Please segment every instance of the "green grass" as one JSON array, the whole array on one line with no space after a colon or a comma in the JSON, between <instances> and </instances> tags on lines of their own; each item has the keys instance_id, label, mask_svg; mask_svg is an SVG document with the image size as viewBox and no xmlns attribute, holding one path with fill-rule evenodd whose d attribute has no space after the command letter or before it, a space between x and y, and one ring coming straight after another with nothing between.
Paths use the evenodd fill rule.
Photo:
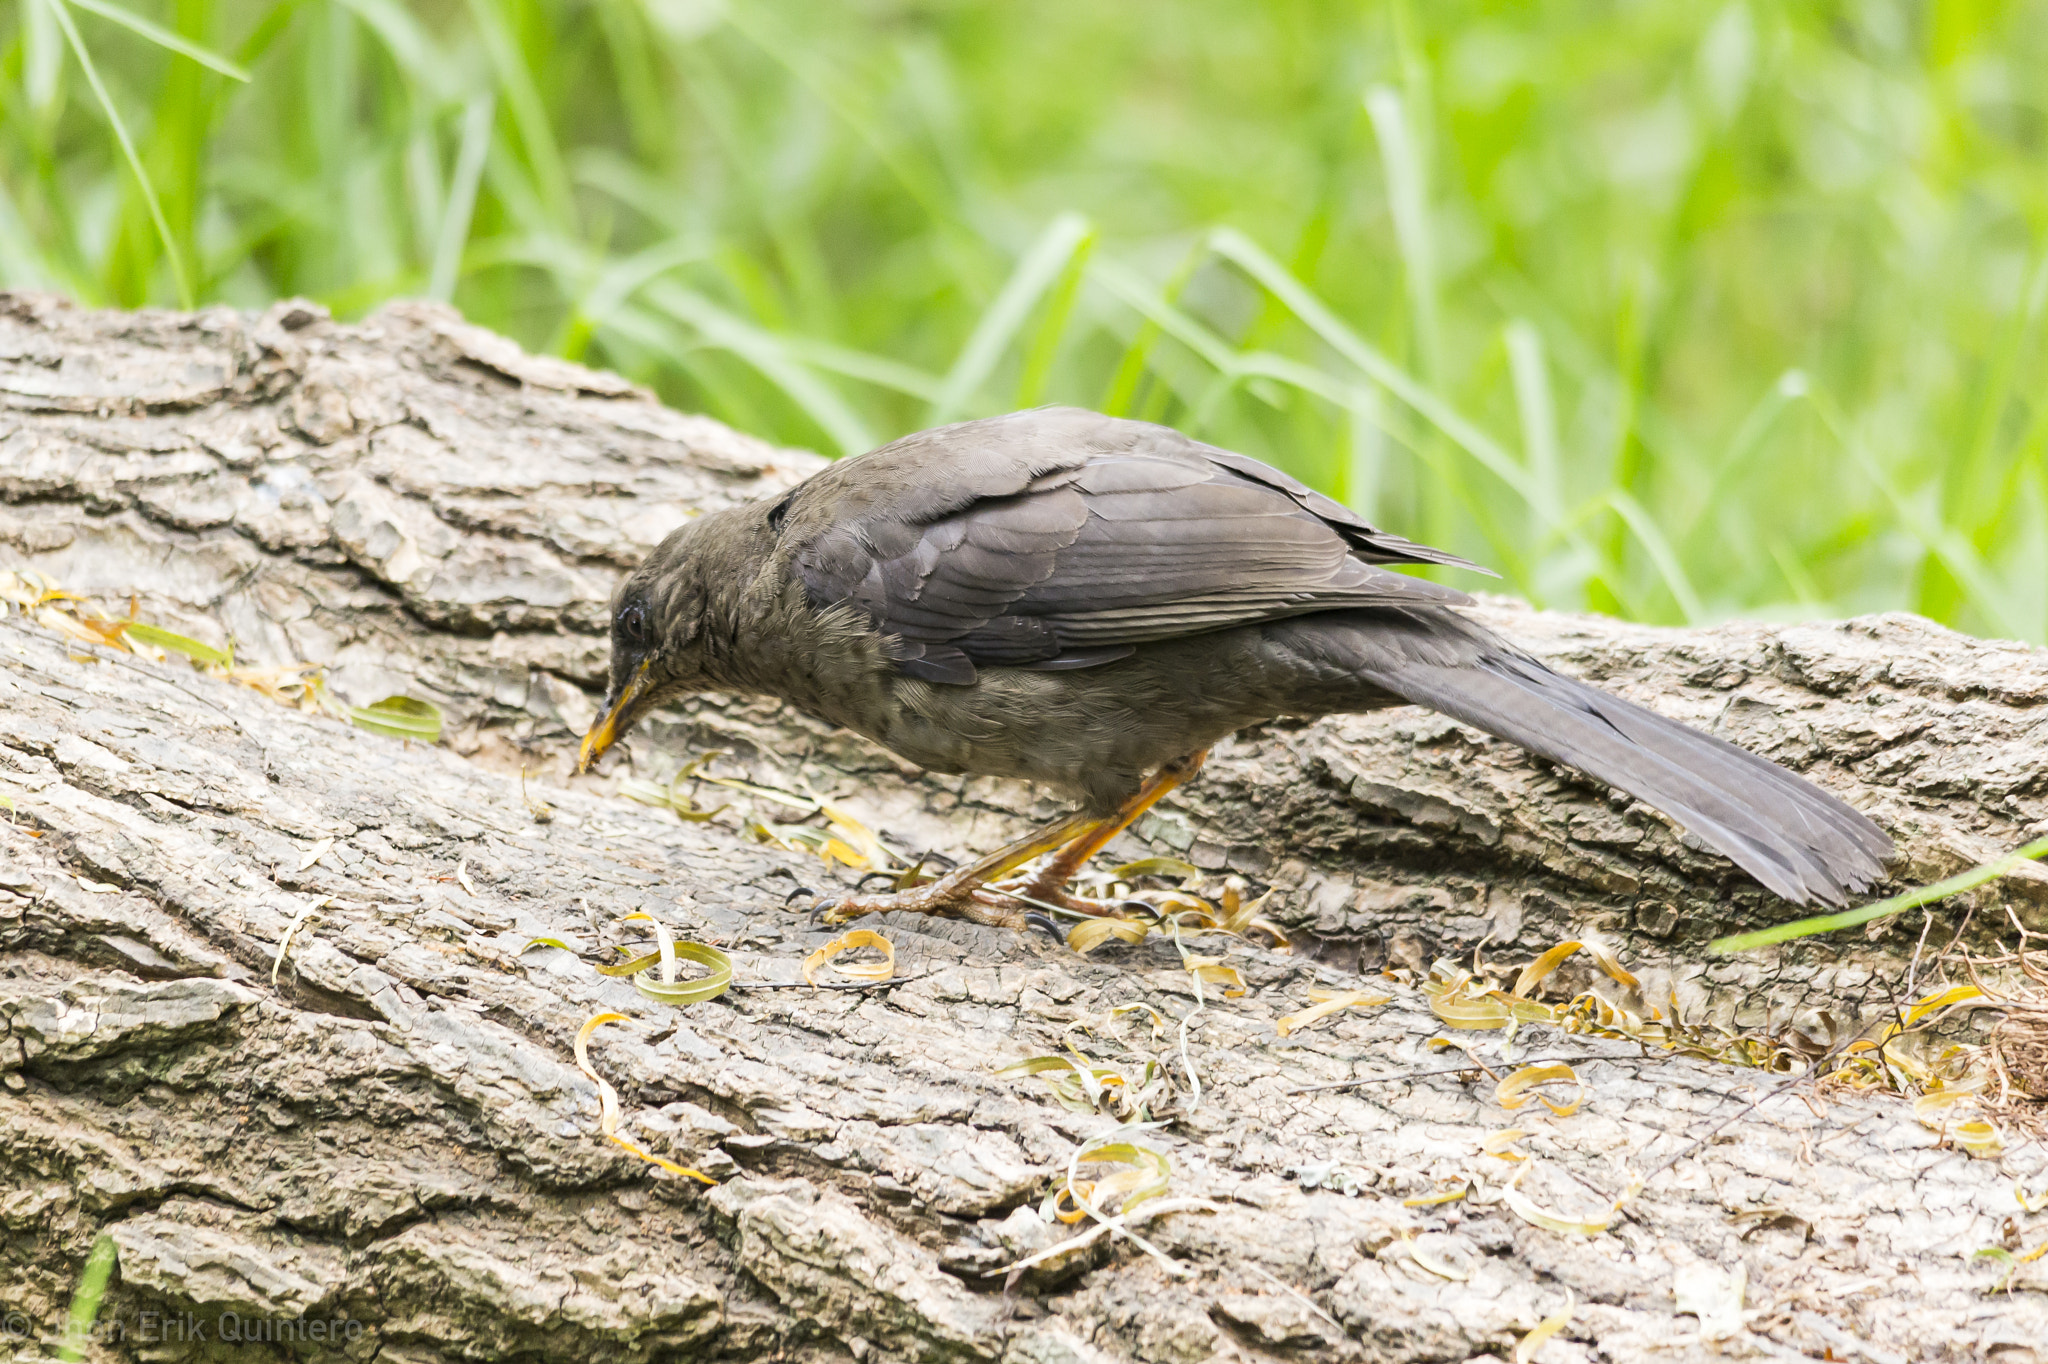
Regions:
<instances>
[{"instance_id":1,"label":"green grass","mask_svg":"<svg viewBox=\"0 0 2048 1364\"><path fill-rule=\"evenodd\" d=\"M6 0L0 18L0 279L106 304L261 303L296 292L355 316L398 294L436 294L529 345L619 369L682 404L780 440L842 454L937 421L1059 400L1165 421L1285 466L1400 530L1490 563L1539 604L1670 621L1911 609L1976 632L2048 641L2048 0L1813 5L1394 2L752 0Z\"/></svg>"}]
</instances>

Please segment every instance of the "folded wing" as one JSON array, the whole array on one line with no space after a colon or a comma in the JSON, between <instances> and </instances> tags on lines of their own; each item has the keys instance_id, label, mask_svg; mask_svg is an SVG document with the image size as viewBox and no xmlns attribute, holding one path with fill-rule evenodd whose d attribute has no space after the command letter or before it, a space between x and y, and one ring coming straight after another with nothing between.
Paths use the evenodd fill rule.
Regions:
<instances>
[{"instance_id":1,"label":"folded wing","mask_svg":"<svg viewBox=\"0 0 2048 1364\"><path fill-rule=\"evenodd\" d=\"M1057 407L940 428L850 460L812 481L829 497L839 469L866 465L860 482L872 492L854 517L839 516L799 549L795 564L814 603L855 605L891 640L892 653L905 673L939 683L972 684L980 666L1077 669L1124 657L1138 644L1337 607L1460 602L1462 593L1379 567L1383 563L1466 562L1382 532L1337 503L1258 461L1201 444L1167 428ZM806 523L799 504L787 517L793 532Z\"/></svg>"}]
</instances>

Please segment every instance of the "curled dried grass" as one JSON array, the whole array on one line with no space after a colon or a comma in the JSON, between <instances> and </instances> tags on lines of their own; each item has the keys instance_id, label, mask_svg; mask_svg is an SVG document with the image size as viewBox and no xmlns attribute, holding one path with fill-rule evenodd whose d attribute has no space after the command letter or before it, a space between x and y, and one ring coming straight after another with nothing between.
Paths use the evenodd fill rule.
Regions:
<instances>
[{"instance_id":1,"label":"curled dried grass","mask_svg":"<svg viewBox=\"0 0 2048 1364\"><path fill-rule=\"evenodd\" d=\"M2004 1016L1986 1041L1991 1066L2001 1082L2001 1108L2014 1110L2008 1116L2036 1132L2048 1126L2048 1115L2037 1106L2048 1105L2048 960L2029 949L2029 940L2036 935L2019 926L2020 945L2015 957L2023 981L1999 990L1986 990L1987 997L2004 1009ZM2024 1101L2024 1106L2012 1104L2015 1098Z\"/></svg>"}]
</instances>

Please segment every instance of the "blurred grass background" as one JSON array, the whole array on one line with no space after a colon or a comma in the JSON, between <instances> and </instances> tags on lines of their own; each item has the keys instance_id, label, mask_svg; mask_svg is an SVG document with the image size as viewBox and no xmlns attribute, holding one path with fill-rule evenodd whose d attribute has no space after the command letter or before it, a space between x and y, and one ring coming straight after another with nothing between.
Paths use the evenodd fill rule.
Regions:
<instances>
[{"instance_id":1,"label":"blurred grass background","mask_svg":"<svg viewBox=\"0 0 2048 1364\"><path fill-rule=\"evenodd\" d=\"M1488 562L1535 602L1666 622L1910 609L1981 634L2048 639L2048 0L1830 3L1321 0L845 0L5 0L0 13L0 281L114 305L261 304L300 293L354 316L395 295L432 294L534 347L622 370L675 402L781 441L844 454L937 422L1057 400L1163 421L1286 467L1401 531Z\"/></svg>"}]
</instances>

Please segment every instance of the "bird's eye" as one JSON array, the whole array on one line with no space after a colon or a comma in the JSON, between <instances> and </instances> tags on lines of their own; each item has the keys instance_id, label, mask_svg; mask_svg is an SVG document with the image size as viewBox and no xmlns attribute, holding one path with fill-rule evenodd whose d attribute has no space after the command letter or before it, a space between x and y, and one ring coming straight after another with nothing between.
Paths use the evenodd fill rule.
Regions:
<instances>
[{"instance_id":1,"label":"bird's eye","mask_svg":"<svg viewBox=\"0 0 2048 1364\"><path fill-rule=\"evenodd\" d=\"M616 631L624 642L636 648L644 648L647 642L647 629L644 607L636 602L627 605L620 610L616 618Z\"/></svg>"}]
</instances>

